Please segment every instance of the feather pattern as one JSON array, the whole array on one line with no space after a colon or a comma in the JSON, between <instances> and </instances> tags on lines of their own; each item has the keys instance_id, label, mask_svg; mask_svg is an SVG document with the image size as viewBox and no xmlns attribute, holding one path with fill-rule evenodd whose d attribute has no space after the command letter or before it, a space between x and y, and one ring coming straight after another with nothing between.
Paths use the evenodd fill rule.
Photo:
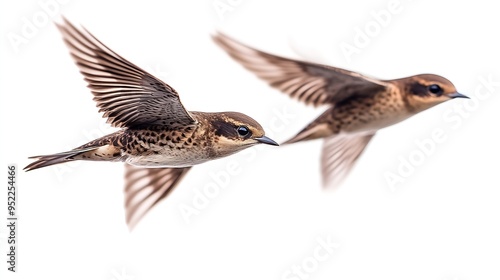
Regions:
<instances>
[{"instance_id":1,"label":"feather pattern","mask_svg":"<svg viewBox=\"0 0 500 280\"><path fill-rule=\"evenodd\" d=\"M324 187L336 187L340 185L352 169L355 163L362 153L374 135L374 133L367 134L339 135L332 136L324 140L321 162L321 167L323 182Z\"/></svg>"},{"instance_id":2,"label":"feather pattern","mask_svg":"<svg viewBox=\"0 0 500 280\"><path fill-rule=\"evenodd\" d=\"M125 187L124 191L125 195L126 222L130 229L133 229L143 216L160 201L166 197L176 186L191 167L183 168L152 168L138 167L127 164L125 166Z\"/></svg>"},{"instance_id":3,"label":"feather pattern","mask_svg":"<svg viewBox=\"0 0 500 280\"><path fill-rule=\"evenodd\" d=\"M155 124L171 126L176 125L186 125L196 123L188 111L183 107L178 94L172 87L125 59L107 47L86 30L79 30L64 18L64 23L57 25L63 36L65 42L69 48L71 54L89 86L99 109L111 124L116 127L131 127L144 124Z\"/></svg>"},{"instance_id":4,"label":"feather pattern","mask_svg":"<svg viewBox=\"0 0 500 280\"><path fill-rule=\"evenodd\" d=\"M278 89L287 94L291 97L309 105L318 106L328 104L335 104L356 96L362 96L379 92L389 85L388 83L340 68L285 58L254 49L243 44L221 33L218 33L212 37L216 43L227 52L230 56L259 77L267 82L273 87Z\"/></svg>"}]
</instances>

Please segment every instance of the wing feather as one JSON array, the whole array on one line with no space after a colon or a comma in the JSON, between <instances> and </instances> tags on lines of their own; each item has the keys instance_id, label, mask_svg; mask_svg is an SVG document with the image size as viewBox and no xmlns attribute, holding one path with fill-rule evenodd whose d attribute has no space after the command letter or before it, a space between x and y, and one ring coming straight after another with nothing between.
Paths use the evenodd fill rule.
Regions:
<instances>
[{"instance_id":1,"label":"wing feather","mask_svg":"<svg viewBox=\"0 0 500 280\"><path fill-rule=\"evenodd\" d=\"M124 188L125 198L126 220L130 229L133 229L138 222L159 202L167 196L176 186L191 167L183 168L152 168L138 167L127 164L125 166L125 190Z\"/></svg>"},{"instance_id":2,"label":"wing feather","mask_svg":"<svg viewBox=\"0 0 500 280\"><path fill-rule=\"evenodd\" d=\"M321 167L324 187L335 187L339 186L349 173L357 160L375 134L374 134L350 135L335 135L325 139L323 146L321 162Z\"/></svg>"},{"instance_id":3,"label":"wing feather","mask_svg":"<svg viewBox=\"0 0 500 280\"><path fill-rule=\"evenodd\" d=\"M183 106L177 92L167 84L122 57L107 47L85 29L81 30L72 25L68 20L64 19L62 23L57 25L70 52L93 94L99 110L112 126L119 127L131 127L143 124L152 124L169 125L173 123L181 125L193 124L195 120Z\"/></svg>"},{"instance_id":4,"label":"wing feather","mask_svg":"<svg viewBox=\"0 0 500 280\"><path fill-rule=\"evenodd\" d=\"M334 104L355 96L374 94L384 89L389 85L385 82L343 69L324 65L285 58L260 51L247 46L221 33L218 33L213 36L214 41L232 57L246 68L268 83L273 87L278 89L287 94L291 97L307 104L317 106L328 104Z\"/></svg>"}]
</instances>

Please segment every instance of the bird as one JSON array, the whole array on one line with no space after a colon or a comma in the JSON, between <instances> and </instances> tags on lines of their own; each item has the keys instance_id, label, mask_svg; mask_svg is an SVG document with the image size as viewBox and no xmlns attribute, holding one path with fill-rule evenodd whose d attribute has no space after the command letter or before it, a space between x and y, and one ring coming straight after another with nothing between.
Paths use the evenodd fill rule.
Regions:
<instances>
[{"instance_id":1,"label":"bird","mask_svg":"<svg viewBox=\"0 0 500 280\"><path fill-rule=\"evenodd\" d=\"M93 95L100 112L111 126L119 128L117 132L101 137L69 151L54 154L29 157L36 160L23 168L28 171L77 160L92 161L125 162L125 188L124 192L126 219L127 224L131 230L150 209L172 192L192 166L227 156L258 144L279 145L274 141L265 135L265 131L257 121L247 115L237 112L225 112L211 113L186 110L176 90L164 82L122 57L102 43L83 27L77 28L64 17L62 22L56 24L71 54Z\"/></svg>"},{"instance_id":2,"label":"bird","mask_svg":"<svg viewBox=\"0 0 500 280\"><path fill-rule=\"evenodd\" d=\"M341 68L287 58L264 52L248 46L219 31L211 36L215 43L237 62L276 89L301 102L316 107L325 106L326 110L292 138L282 144L288 144L317 139L323 139L321 158L321 173L323 186L329 188L337 188L349 174L356 162L378 130L393 125L436 105L455 98L469 98L457 91L454 85L447 79L441 76L432 74L423 74L390 80L382 80Z\"/></svg>"}]
</instances>

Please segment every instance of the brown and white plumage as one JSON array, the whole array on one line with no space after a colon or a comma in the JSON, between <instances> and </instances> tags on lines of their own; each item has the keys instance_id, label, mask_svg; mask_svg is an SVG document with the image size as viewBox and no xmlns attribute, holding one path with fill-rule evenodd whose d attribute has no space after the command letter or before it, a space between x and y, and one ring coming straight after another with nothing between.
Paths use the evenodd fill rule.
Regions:
<instances>
[{"instance_id":1,"label":"brown and white plumage","mask_svg":"<svg viewBox=\"0 0 500 280\"><path fill-rule=\"evenodd\" d=\"M456 97L466 97L456 92L452 83L446 79L437 75L425 74L394 80L380 80L339 68L281 57L251 48L221 33L213 35L213 40L235 60L273 87L306 104L316 106L328 105L327 110L291 139L285 142L286 144L315 139L324 138L323 152L321 161L324 186L338 186L347 175L378 129L394 124L435 105ZM436 87L440 91L433 92Z\"/></svg>"},{"instance_id":2,"label":"brown and white plumage","mask_svg":"<svg viewBox=\"0 0 500 280\"><path fill-rule=\"evenodd\" d=\"M178 93L170 86L117 54L103 44L88 31L79 30L64 18L64 24L56 24L63 36L64 41L67 45L73 58L91 89L100 112L104 112L103 117L107 118L109 123L116 127L128 127L147 124L169 125L173 124L184 125L194 124L196 122L181 103Z\"/></svg>"},{"instance_id":3,"label":"brown and white plumage","mask_svg":"<svg viewBox=\"0 0 500 280\"><path fill-rule=\"evenodd\" d=\"M325 185L335 186L339 186L349 173L356 161L360 156L374 135L371 133L366 133L368 134L340 135L330 136L324 140L322 149L321 160L321 171L323 175L323 181Z\"/></svg>"},{"instance_id":4,"label":"brown and white plumage","mask_svg":"<svg viewBox=\"0 0 500 280\"><path fill-rule=\"evenodd\" d=\"M227 156L260 143L275 145L278 144L264 135L264 130L258 122L242 113L234 112L207 113L201 112L188 112L181 103L178 93L170 86L112 51L86 30L78 29L65 19L57 25L70 52L93 94L99 110L112 126L119 127L120 131L107 135L67 152L33 157L36 161L25 167L27 171L76 160L126 162L125 187L125 203L127 223L131 229L155 205L169 194L193 165Z\"/></svg>"},{"instance_id":5,"label":"brown and white plumage","mask_svg":"<svg viewBox=\"0 0 500 280\"><path fill-rule=\"evenodd\" d=\"M290 59L266 53L247 46L232 39L226 35L218 32L213 38L216 43L220 46L233 58L245 67L277 89L306 104L316 106L327 105L332 105L355 95L361 96L385 89L388 84L378 80L364 76L358 73L342 69L329 66Z\"/></svg>"},{"instance_id":6,"label":"brown and white plumage","mask_svg":"<svg viewBox=\"0 0 500 280\"><path fill-rule=\"evenodd\" d=\"M127 164L125 166L125 199L126 221L130 228L133 228L148 211L171 192L176 186L179 181L184 177L191 167L181 168L147 168L134 166Z\"/></svg>"}]
</instances>

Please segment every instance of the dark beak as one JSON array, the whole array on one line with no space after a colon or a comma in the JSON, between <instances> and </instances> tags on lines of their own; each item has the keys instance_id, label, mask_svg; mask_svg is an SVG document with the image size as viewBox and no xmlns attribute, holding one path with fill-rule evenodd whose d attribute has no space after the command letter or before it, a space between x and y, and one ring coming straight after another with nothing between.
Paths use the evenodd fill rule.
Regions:
<instances>
[{"instance_id":1,"label":"dark beak","mask_svg":"<svg viewBox=\"0 0 500 280\"><path fill-rule=\"evenodd\" d=\"M446 95L451 98L465 98L470 99L469 97L460 93L456 92Z\"/></svg>"},{"instance_id":2,"label":"dark beak","mask_svg":"<svg viewBox=\"0 0 500 280\"><path fill-rule=\"evenodd\" d=\"M261 143L266 144L277 146L279 146L279 144L275 142L275 141L271 139L266 136L261 136L263 137L255 138L255 140Z\"/></svg>"}]
</instances>

